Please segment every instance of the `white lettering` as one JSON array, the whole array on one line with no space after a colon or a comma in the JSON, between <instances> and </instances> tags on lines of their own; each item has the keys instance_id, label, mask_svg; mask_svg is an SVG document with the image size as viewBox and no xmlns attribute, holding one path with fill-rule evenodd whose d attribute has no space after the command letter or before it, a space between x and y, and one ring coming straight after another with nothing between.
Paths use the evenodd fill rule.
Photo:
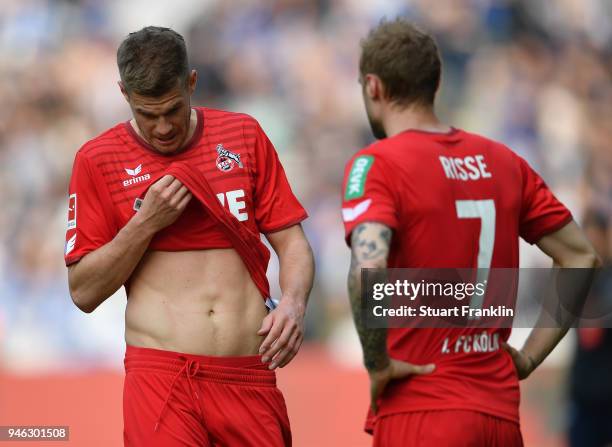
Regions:
<instances>
[{"instance_id":1,"label":"white lettering","mask_svg":"<svg viewBox=\"0 0 612 447\"><path fill-rule=\"evenodd\" d=\"M474 158L470 156L466 156L468 157L465 157L465 164L466 168L470 171L468 175L471 180L478 180L480 176L480 173L478 169L474 164L475 162Z\"/></svg>"},{"instance_id":2,"label":"white lettering","mask_svg":"<svg viewBox=\"0 0 612 447\"><path fill-rule=\"evenodd\" d=\"M245 197L245 192L241 189L227 192L226 194L230 211L239 221L244 221L248 219L248 214L245 212L240 211L246 208L246 204L244 200L237 200Z\"/></svg>"},{"instance_id":3,"label":"white lettering","mask_svg":"<svg viewBox=\"0 0 612 447\"><path fill-rule=\"evenodd\" d=\"M349 194L361 193L361 183L362 177L366 167L367 167L370 161L366 158L358 158L352 171L350 180L349 185Z\"/></svg>"},{"instance_id":4,"label":"white lettering","mask_svg":"<svg viewBox=\"0 0 612 447\"><path fill-rule=\"evenodd\" d=\"M244 200L239 200L245 198L245 192L241 189L237 189L239 190L234 190L223 193L218 193L217 197L223 207L225 205L227 197L227 205L231 213L240 221L244 221L248 220L248 213L241 211L246 208L246 204Z\"/></svg>"},{"instance_id":5,"label":"white lettering","mask_svg":"<svg viewBox=\"0 0 612 447\"><path fill-rule=\"evenodd\" d=\"M469 180L476 180L493 177L491 173L487 171L487 165L485 162L484 156L479 154L474 156L467 156L462 158L454 157L450 157L438 156L443 169L445 176L449 179L466 181Z\"/></svg>"},{"instance_id":6,"label":"white lettering","mask_svg":"<svg viewBox=\"0 0 612 447\"><path fill-rule=\"evenodd\" d=\"M123 186L125 187L139 183L149 180L151 179L150 174L146 174L144 175L126 180L123 181Z\"/></svg>"},{"instance_id":7,"label":"white lettering","mask_svg":"<svg viewBox=\"0 0 612 447\"><path fill-rule=\"evenodd\" d=\"M454 353L462 353L466 354L473 353L481 353L494 352L500 350L499 333L489 333L485 331L484 332L467 335L462 335L457 338L454 345ZM449 340L445 339L442 346L442 353L446 354L450 352L448 348Z\"/></svg>"},{"instance_id":8,"label":"white lettering","mask_svg":"<svg viewBox=\"0 0 612 447\"><path fill-rule=\"evenodd\" d=\"M446 177L450 179L455 179L455 177L452 170L451 163L448 158L441 156L440 155L439 159L443 167Z\"/></svg>"},{"instance_id":9,"label":"white lettering","mask_svg":"<svg viewBox=\"0 0 612 447\"><path fill-rule=\"evenodd\" d=\"M484 161L484 156L482 155L476 155L475 157L481 173L482 178L489 178L493 175L490 173L486 171L487 166L485 162Z\"/></svg>"},{"instance_id":10,"label":"white lettering","mask_svg":"<svg viewBox=\"0 0 612 447\"><path fill-rule=\"evenodd\" d=\"M454 160L455 164L456 167L459 172L459 178L465 182L468 178L467 174L463 167L463 159L459 158L455 158Z\"/></svg>"},{"instance_id":11,"label":"white lettering","mask_svg":"<svg viewBox=\"0 0 612 447\"><path fill-rule=\"evenodd\" d=\"M226 205L225 204L225 193L219 193L216 195L222 206Z\"/></svg>"}]
</instances>

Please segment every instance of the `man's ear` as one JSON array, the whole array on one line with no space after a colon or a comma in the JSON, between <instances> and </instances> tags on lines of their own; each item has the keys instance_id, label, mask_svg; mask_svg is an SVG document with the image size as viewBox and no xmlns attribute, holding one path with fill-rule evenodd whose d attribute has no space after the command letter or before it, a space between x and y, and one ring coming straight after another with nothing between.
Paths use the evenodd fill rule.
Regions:
<instances>
[{"instance_id":1,"label":"man's ear","mask_svg":"<svg viewBox=\"0 0 612 447\"><path fill-rule=\"evenodd\" d=\"M129 95L125 86L122 81L118 81L118 85L122 94L127 102L129 103Z\"/></svg>"},{"instance_id":2,"label":"man's ear","mask_svg":"<svg viewBox=\"0 0 612 447\"><path fill-rule=\"evenodd\" d=\"M197 71L194 69L192 69L189 75L188 82L188 87L189 93L191 96L194 92L197 84Z\"/></svg>"},{"instance_id":3,"label":"man's ear","mask_svg":"<svg viewBox=\"0 0 612 447\"><path fill-rule=\"evenodd\" d=\"M364 79L365 81L365 90L366 94L371 100L376 101L381 100L384 96L384 87L380 78L380 77L374 74L366 74Z\"/></svg>"}]
</instances>

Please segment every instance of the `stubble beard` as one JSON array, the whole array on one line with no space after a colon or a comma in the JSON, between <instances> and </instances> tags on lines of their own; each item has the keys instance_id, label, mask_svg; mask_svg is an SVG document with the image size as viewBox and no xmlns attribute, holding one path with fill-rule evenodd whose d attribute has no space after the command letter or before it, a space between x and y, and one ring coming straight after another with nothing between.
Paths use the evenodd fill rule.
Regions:
<instances>
[{"instance_id":1,"label":"stubble beard","mask_svg":"<svg viewBox=\"0 0 612 447\"><path fill-rule=\"evenodd\" d=\"M381 122L376 120L371 117L369 113L368 114L368 120L373 134L376 139L383 139L387 138L387 135L385 130Z\"/></svg>"}]
</instances>

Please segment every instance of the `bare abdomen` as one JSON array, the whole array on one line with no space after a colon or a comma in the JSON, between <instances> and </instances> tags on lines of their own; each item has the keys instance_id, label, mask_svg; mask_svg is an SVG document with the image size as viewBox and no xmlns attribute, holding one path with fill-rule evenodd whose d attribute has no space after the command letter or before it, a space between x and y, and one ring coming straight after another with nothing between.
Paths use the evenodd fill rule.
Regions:
<instances>
[{"instance_id":1,"label":"bare abdomen","mask_svg":"<svg viewBox=\"0 0 612 447\"><path fill-rule=\"evenodd\" d=\"M257 354L261 338L256 334L266 313L264 302L239 255L232 249L213 249L207 250L174 252L148 251L131 277L126 314L126 342L131 345L204 355L228 356Z\"/></svg>"}]
</instances>

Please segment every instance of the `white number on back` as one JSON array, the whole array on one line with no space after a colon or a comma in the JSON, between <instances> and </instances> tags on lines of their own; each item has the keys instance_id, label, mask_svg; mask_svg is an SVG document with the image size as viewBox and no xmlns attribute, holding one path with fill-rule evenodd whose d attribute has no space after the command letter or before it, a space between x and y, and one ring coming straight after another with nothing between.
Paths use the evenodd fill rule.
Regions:
<instances>
[{"instance_id":1,"label":"white number on back","mask_svg":"<svg viewBox=\"0 0 612 447\"><path fill-rule=\"evenodd\" d=\"M479 239L479 244L477 264L478 271L477 282L482 283L488 280L488 269L490 269L495 239L495 234L496 212L494 200L490 199L484 200L459 200L455 201L457 214L458 218L477 218L481 219L481 227ZM470 307L476 309L482 308L485 294L481 296L474 295L470 302Z\"/></svg>"}]
</instances>

